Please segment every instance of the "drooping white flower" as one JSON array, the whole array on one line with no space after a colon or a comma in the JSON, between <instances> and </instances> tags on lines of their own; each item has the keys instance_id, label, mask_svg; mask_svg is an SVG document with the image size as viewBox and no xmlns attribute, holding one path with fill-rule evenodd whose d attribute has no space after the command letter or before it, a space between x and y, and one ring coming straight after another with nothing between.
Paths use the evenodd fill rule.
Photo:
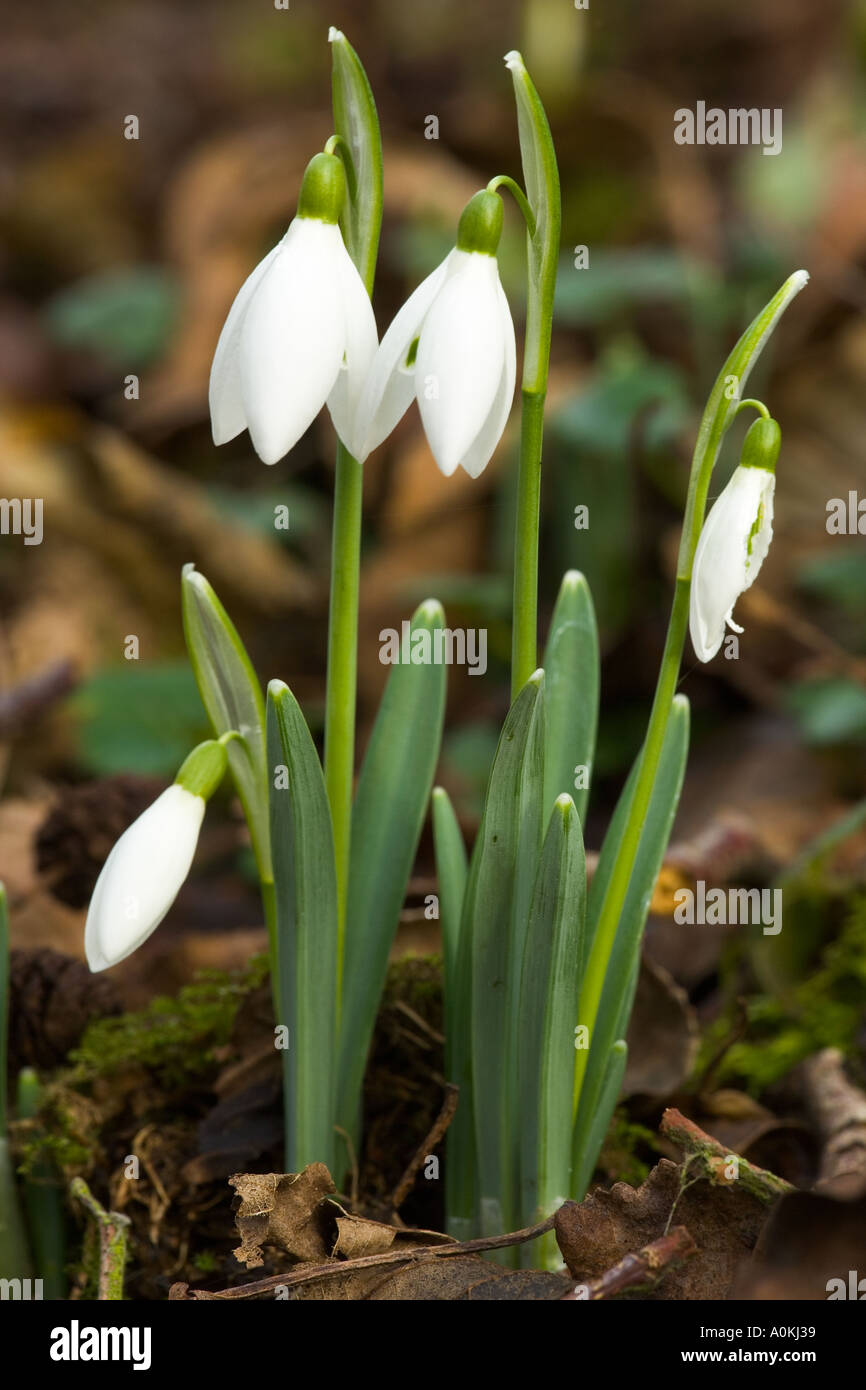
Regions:
<instances>
[{"instance_id":1,"label":"drooping white flower","mask_svg":"<svg viewBox=\"0 0 866 1390\"><path fill-rule=\"evenodd\" d=\"M209 399L214 443L223 444L248 428L256 452L267 465L275 463L293 447L326 402L339 436L352 454L359 449L354 424L361 389L378 346L375 320L368 293L346 249L337 223L345 194L345 174L339 157L325 153L315 156L306 170L299 197L298 213L281 241L259 264L239 290L220 335L211 369Z\"/></svg>"},{"instance_id":2,"label":"drooping white flower","mask_svg":"<svg viewBox=\"0 0 866 1390\"><path fill-rule=\"evenodd\" d=\"M188 874L194 856L207 800L225 773L227 759L223 744L214 740L198 745L185 762L174 784L165 790L124 832L111 851L99 875L88 910L85 929L85 951L91 971L98 972L119 963L141 946L165 917Z\"/></svg>"},{"instance_id":3,"label":"drooping white flower","mask_svg":"<svg viewBox=\"0 0 866 1390\"><path fill-rule=\"evenodd\" d=\"M780 442L779 426L774 419L759 419L754 422L745 438L740 463L713 507L702 529L694 559L690 600L690 634L695 653L703 663L716 656L724 638L726 625L739 634L744 630L733 621L732 612L739 596L752 585L768 552L773 533L774 470Z\"/></svg>"},{"instance_id":4,"label":"drooping white flower","mask_svg":"<svg viewBox=\"0 0 866 1390\"><path fill-rule=\"evenodd\" d=\"M460 466L476 478L488 463L503 432L512 403L516 370L515 335L509 307L500 283L496 254L502 223L502 203L498 195L484 190L473 197L461 217L456 246L430 276L417 288L397 314L378 348L361 400L358 414L359 458L366 458L387 436L416 397L426 435L438 467L448 477Z\"/></svg>"}]
</instances>

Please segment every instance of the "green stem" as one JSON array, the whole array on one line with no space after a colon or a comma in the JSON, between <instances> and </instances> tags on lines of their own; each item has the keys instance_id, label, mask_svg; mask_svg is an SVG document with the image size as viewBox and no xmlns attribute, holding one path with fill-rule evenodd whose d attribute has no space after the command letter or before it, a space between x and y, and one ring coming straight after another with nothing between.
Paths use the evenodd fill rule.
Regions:
<instances>
[{"instance_id":1,"label":"green stem","mask_svg":"<svg viewBox=\"0 0 866 1390\"><path fill-rule=\"evenodd\" d=\"M602 907L582 985L578 1016L579 1023L588 1025L591 1038L599 1007L609 959L627 892L651 798L677 682L689 616L690 575L677 578L665 645L631 810ZM576 1050L573 1111L576 1118L581 1089L589 1056L589 1049Z\"/></svg>"},{"instance_id":2,"label":"green stem","mask_svg":"<svg viewBox=\"0 0 866 1390\"><path fill-rule=\"evenodd\" d=\"M347 886L349 863L354 757L357 649L363 469L342 443L338 443L337 455L331 566L324 760L325 782L332 820L336 866L338 918L338 1002L344 950Z\"/></svg>"},{"instance_id":3,"label":"green stem","mask_svg":"<svg viewBox=\"0 0 866 1390\"><path fill-rule=\"evenodd\" d=\"M512 701L537 667L537 621L539 528L543 421L545 391L544 386L539 390L522 389L521 437L517 492L513 604L512 661Z\"/></svg>"},{"instance_id":4,"label":"green stem","mask_svg":"<svg viewBox=\"0 0 866 1390\"><path fill-rule=\"evenodd\" d=\"M693 563L703 522L711 478L725 434L743 401L741 392L753 366L784 309L809 279L803 271L789 278L740 338L718 376L703 413L694 451L677 564L676 584L666 640L632 804L613 871L604 896L581 991L578 1018L592 1037L610 955L623 909L652 793L677 683L687 627ZM589 1056L589 1049L576 1050L573 1109L576 1118Z\"/></svg>"}]
</instances>

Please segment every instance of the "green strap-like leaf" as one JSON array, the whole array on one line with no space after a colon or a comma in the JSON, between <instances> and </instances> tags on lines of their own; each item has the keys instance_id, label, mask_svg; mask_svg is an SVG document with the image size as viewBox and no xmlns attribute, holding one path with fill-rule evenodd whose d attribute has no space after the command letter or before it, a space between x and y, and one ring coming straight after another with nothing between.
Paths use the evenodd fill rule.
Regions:
<instances>
[{"instance_id":1,"label":"green strap-like leaf","mask_svg":"<svg viewBox=\"0 0 866 1390\"><path fill-rule=\"evenodd\" d=\"M594 757L598 716L600 675L598 630L589 587L583 575L571 570L564 576L553 614L544 657L545 689L544 815L549 815L556 798L564 793L571 795L583 824L589 795L589 780Z\"/></svg>"},{"instance_id":2,"label":"green strap-like leaf","mask_svg":"<svg viewBox=\"0 0 866 1390\"><path fill-rule=\"evenodd\" d=\"M542 839L541 801L543 785L543 671L536 671L518 695L505 721L491 771L482 820L471 864L460 935L465 935L471 960L471 1064L482 1234L513 1229L518 1205L517 1057L520 1045L519 1028L520 981L530 904Z\"/></svg>"},{"instance_id":3,"label":"green strap-like leaf","mask_svg":"<svg viewBox=\"0 0 866 1390\"><path fill-rule=\"evenodd\" d=\"M468 861L462 834L450 799L444 788L437 787L433 790L431 802L433 830L439 894L439 916L442 936L445 978L453 977L456 968L461 916L468 872Z\"/></svg>"},{"instance_id":4,"label":"green strap-like leaf","mask_svg":"<svg viewBox=\"0 0 866 1390\"><path fill-rule=\"evenodd\" d=\"M228 742L226 752L248 823L259 872L263 880L270 880L271 870L268 819L268 782L265 757L265 706L260 684L238 633L210 583L189 563L182 571L182 601L184 629L188 653L204 707L218 737L234 729L242 738Z\"/></svg>"},{"instance_id":5,"label":"green strap-like leaf","mask_svg":"<svg viewBox=\"0 0 866 1390\"><path fill-rule=\"evenodd\" d=\"M642 935L652 896L670 836L683 781L689 743L689 708L687 699L680 694L674 698L648 812L611 953L607 961L601 998L591 1038L588 1062L581 1090L574 1136L574 1173L582 1172L589 1157L587 1148L612 1046L627 1024L625 1003L633 996ZM616 808L602 848L589 893L587 928L587 944L591 947L599 913L613 869L623 829L629 817L641 754L639 754Z\"/></svg>"},{"instance_id":6,"label":"green strap-like leaf","mask_svg":"<svg viewBox=\"0 0 866 1390\"><path fill-rule=\"evenodd\" d=\"M336 1040L337 924L336 880L332 830L322 770L310 732L293 694L282 682L272 681L268 687L267 740L276 913L279 1023L288 1029L288 1046L283 1049L287 1171L298 1172L307 1164L320 1161L332 1168L335 1149L334 1118Z\"/></svg>"},{"instance_id":7,"label":"green strap-like leaf","mask_svg":"<svg viewBox=\"0 0 866 1390\"><path fill-rule=\"evenodd\" d=\"M627 1063L628 1049L625 1040L619 1039L611 1047L603 1072L594 1111L589 1118L586 1132L578 1156L577 1166L572 1175L571 1195L575 1200L582 1201L593 1175L598 1154L605 1139L610 1121L616 1107Z\"/></svg>"},{"instance_id":8,"label":"green strap-like leaf","mask_svg":"<svg viewBox=\"0 0 866 1390\"><path fill-rule=\"evenodd\" d=\"M443 629L444 616L440 603L429 599L415 611L400 659L390 674L360 773L353 811L341 1003L338 1113L341 1125L351 1133L357 1129L363 1072L387 969L388 954L395 934L429 799L440 746L445 700L445 666L437 656L435 635Z\"/></svg>"},{"instance_id":9,"label":"green strap-like leaf","mask_svg":"<svg viewBox=\"0 0 866 1390\"><path fill-rule=\"evenodd\" d=\"M517 109L519 137L525 189L535 222L534 230L528 237L529 266L523 385L526 391L543 391L546 383L556 274L560 242L561 216L560 184L554 147L545 111L520 54L515 51L505 57L512 76Z\"/></svg>"},{"instance_id":10,"label":"green strap-like leaf","mask_svg":"<svg viewBox=\"0 0 866 1390\"><path fill-rule=\"evenodd\" d=\"M474 1133L471 1090L470 1037L471 983L469 977L469 956L465 946L461 949L460 928L468 874L467 854L459 825L447 791L437 786L432 793L432 819L439 894L439 910L443 949L443 987L446 1079L459 1087L457 1110L448 1129L445 1170L447 1229L456 1239L468 1239L474 1234L475 1202L474 1165Z\"/></svg>"},{"instance_id":11,"label":"green strap-like leaf","mask_svg":"<svg viewBox=\"0 0 866 1390\"><path fill-rule=\"evenodd\" d=\"M368 292L372 293L383 207L383 164L379 121L371 87L364 69L355 51L340 31L332 28L328 36L332 47L332 96L335 133L343 139L351 152L351 168L347 169L349 192L341 222L344 241Z\"/></svg>"},{"instance_id":12,"label":"green strap-like leaf","mask_svg":"<svg viewBox=\"0 0 866 1390\"><path fill-rule=\"evenodd\" d=\"M543 845L530 912L523 959L519 1023L520 1046L518 1055L521 1212L521 1226L529 1226L549 1214L569 1195L570 1185L575 1029L584 941L586 897L585 857L579 818L572 799L565 793L556 799ZM560 1263L554 1242L549 1253Z\"/></svg>"}]
</instances>

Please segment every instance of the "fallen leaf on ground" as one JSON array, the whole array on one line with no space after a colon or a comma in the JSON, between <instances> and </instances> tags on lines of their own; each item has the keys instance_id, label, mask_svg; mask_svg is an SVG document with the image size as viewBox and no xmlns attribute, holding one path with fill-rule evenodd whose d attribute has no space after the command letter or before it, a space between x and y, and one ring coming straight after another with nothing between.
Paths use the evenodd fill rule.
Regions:
<instances>
[{"instance_id":1,"label":"fallen leaf on ground","mask_svg":"<svg viewBox=\"0 0 866 1390\"><path fill-rule=\"evenodd\" d=\"M661 1287L646 1294L649 1299L726 1299L739 1266L751 1253L766 1218L766 1206L736 1184L722 1189L701 1179L682 1188L682 1168L663 1158L638 1190L619 1182L609 1190L596 1189L582 1203L568 1202L557 1212L555 1229L559 1247L574 1279L589 1284L627 1255L644 1248L664 1234L673 1213L674 1224L687 1227L699 1251L684 1264L670 1270Z\"/></svg>"},{"instance_id":2,"label":"fallen leaf on ground","mask_svg":"<svg viewBox=\"0 0 866 1390\"><path fill-rule=\"evenodd\" d=\"M238 1206L234 1217L242 1243L234 1252L236 1259L248 1268L256 1268L264 1263L262 1244L269 1243L276 1245L297 1260L322 1262L328 1254L319 1207L323 1198L336 1191L331 1175L324 1164L309 1164L300 1174L235 1174L228 1180L237 1193Z\"/></svg>"}]
</instances>

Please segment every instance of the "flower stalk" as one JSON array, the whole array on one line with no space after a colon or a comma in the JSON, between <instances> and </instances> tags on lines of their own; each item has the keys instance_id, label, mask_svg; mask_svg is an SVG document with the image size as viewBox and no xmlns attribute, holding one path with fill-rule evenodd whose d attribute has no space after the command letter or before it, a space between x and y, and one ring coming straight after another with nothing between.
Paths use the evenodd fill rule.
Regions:
<instances>
[{"instance_id":1,"label":"flower stalk","mask_svg":"<svg viewBox=\"0 0 866 1390\"><path fill-rule=\"evenodd\" d=\"M612 949L644 828L674 700L688 623L693 565L703 523L710 481L724 437L738 410L746 380L784 310L809 280L805 271L793 274L744 332L719 373L704 410L693 455L678 561L673 601L659 674L628 820L620 842L616 862L604 897L580 993L579 1023L587 1027L592 1036ZM590 1050L582 1048L575 1053L573 1114L576 1121Z\"/></svg>"},{"instance_id":2,"label":"flower stalk","mask_svg":"<svg viewBox=\"0 0 866 1390\"><path fill-rule=\"evenodd\" d=\"M324 777L333 830L337 892L337 930L338 1010L341 995L350 853L355 732L363 470L344 439L338 437L333 518L325 716ZM332 95L334 134L326 147L341 159L346 169L347 194L339 216L344 242L369 297L373 290L383 205L383 162L378 114L370 85L357 54L341 32L333 27L328 33L332 52Z\"/></svg>"},{"instance_id":3,"label":"flower stalk","mask_svg":"<svg viewBox=\"0 0 866 1390\"><path fill-rule=\"evenodd\" d=\"M546 113L520 54L512 50L505 59L512 76L517 107L519 137L526 193L525 200L532 217L527 220L528 290L522 390L522 411L518 476L513 589L512 700L537 666L538 544L544 404L546 398L561 217L560 183L555 153ZM516 199L527 217L522 200Z\"/></svg>"}]
</instances>

